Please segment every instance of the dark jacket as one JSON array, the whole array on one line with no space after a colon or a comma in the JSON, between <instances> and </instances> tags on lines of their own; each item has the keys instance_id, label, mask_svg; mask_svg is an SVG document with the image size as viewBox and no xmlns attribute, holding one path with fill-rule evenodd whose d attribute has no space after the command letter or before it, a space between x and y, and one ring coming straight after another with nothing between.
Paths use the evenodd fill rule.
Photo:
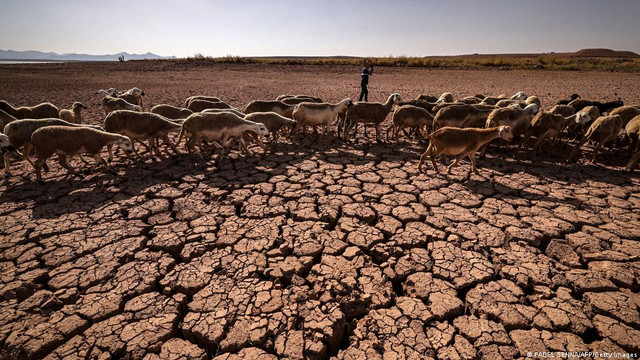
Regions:
<instances>
[{"instance_id":1,"label":"dark jacket","mask_svg":"<svg viewBox=\"0 0 640 360\"><path fill-rule=\"evenodd\" d=\"M366 68L366 67L362 69L361 78L361 84L366 85L367 85L369 80L369 76L373 74L373 68Z\"/></svg>"}]
</instances>

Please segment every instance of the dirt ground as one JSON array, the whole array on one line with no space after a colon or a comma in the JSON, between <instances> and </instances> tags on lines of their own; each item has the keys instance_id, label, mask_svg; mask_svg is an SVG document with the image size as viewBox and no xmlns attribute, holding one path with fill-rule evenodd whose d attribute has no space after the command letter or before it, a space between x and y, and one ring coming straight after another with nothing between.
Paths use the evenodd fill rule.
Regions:
<instances>
[{"instance_id":1,"label":"dirt ground","mask_svg":"<svg viewBox=\"0 0 640 360\"><path fill-rule=\"evenodd\" d=\"M35 183L32 169L21 161L13 161L14 176L0 187L0 358L27 358L238 359L315 358L360 359L512 359L549 351L640 353L640 177L620 171L630 154L605 151L598 166L585 163L589 150L585 150L578 164L566 165L562 161L570 148L560 147L533 161L528 157L494 149L478 161L480 175L469 175L468 161L448 175L436 174L429 163L424 174L415 169L424 145L413 142L380 144L360 133L354 143L346 144L332 136L312 135L296 146L287 141L266 153L256 147L253 158L234 151L218 168L211 162L196 164L185 154L155 161L147 155L133 164L119 156L114 163L118 177L99 170L82 178L68 177L53 160L45 184ZM49 100L63 109L80 100L89 107L84 116L89 123L100 123L104 116L96 89L142 87L147 108L160 103L179 105L191 94L215 95L240 108L253 99L270 99L285 93L305 93L332 100L358 96L359 68L341 67L242 65L197 66L172 62L129 62L125 63L0 65L0 98L21 106ZM448 71L377 67L370 86L371 100L382 101L393 91L407 99L449 91L458 97L475 94L510 94L521 90L541 97L544 109L575 91L586 98L640 103L640 74L527 71ZM74 158L74 167L87 168Z\"/></svg>"}]
</instances>

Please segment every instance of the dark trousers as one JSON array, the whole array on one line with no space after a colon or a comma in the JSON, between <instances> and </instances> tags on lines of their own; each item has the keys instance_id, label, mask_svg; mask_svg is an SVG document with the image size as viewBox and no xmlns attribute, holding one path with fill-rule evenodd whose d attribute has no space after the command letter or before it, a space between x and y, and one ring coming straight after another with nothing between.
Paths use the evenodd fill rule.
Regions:
<instances>
[{"instance_id":1,"label":"dark trousers","mask_svg":"<svg viewBox=\"0 0 640 360\"><path fill-rule=\"evenodd\" d=\"M364 96L364 101L367 102L368 100L368 93L367 84L365 83L361 83L361 92L358 101L362 101L362 100Z\"/></svg>"}]
</instances>

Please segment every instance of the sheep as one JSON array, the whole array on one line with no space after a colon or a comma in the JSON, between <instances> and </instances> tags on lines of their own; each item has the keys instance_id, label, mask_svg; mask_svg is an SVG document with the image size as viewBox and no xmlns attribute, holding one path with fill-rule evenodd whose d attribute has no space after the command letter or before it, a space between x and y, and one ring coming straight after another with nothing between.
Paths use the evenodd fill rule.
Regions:
<instances>
[{"instance_id":1,"label":"sheep","mask_svg":"<svg viewBox=\"0 0 640 360\"><path fill-rule=\"evenodd\" d=\"M194 145L199 144L202 139L220 142L221 148L217 160L223 159L226 149L231 138L238 138L243 149L248 152L242 136L244 132L252 132L257 136L262 135L267 136L269 132L265 125L246 120L230 112L222 112L218 113L204 113L194 114L188 117L183 123L178 142L187 132L191 137L186 144L189 154L195 153L202 159L199 147Z\"/></svg>"},{"instance_id":2,"label":"sheep","mask_svg":"<svg viewBox=\"0 0 640 360\"><path fill-rule=\"evenodd\" d=\"M554 105L550 110L550 112L554 114L561 115L564 117L568 117L573 115L577 112L576 111L572 106L566 105Z\"/></svg>"},{"instance_id":3,"label":"sheep","mask_svg":"<svg viewBox=\"0 0 640 360\"><path fill-rule=\"evenodd\" d=\"M323 103L323 101L318 101L317 99L319 98L305 97L295 97L291 98L288 98L281 100L283 103L291 105L296 105L303 102L318 103Z\"/></svg>"},{"instance_id":4,"label":"sheep","mask_svg":"<svg viewBox=\"0 0 640 360\"><path fill-rule=\"evenodd\" d=\"M4 128L7 124L16 120L17 120L17 118L9 114L4 111L0 110L0 133L2 133Z\"/></svg>"},{"instance_id":5,"label":"sheep","mask_svg":"<svg viewBox=\"0 0 640 360\"><path fill-rule=\"evenodd\" d=\"M281 115L289 118L293 118L292 114L296 105L291 105L281 102L283 101L261 100L256 100L252 101L244 108L244 114L249 114L255 112L275 112Z\"/></svg>"},{"instance_id":6,"label":"sheep","mask_svg":"<svg viewBox=\"0 0 640 360\"><path fill-rule=\"evenodd\" d=\"M439 171L435 161L441 154L456 156L455 160L447 169L447 173L451 173L451 169L458 164L461 159L468 156L472 165L472 171L477 174L479 173L476 167L475 153L483 146L493 140L499 138L508 141L512 141L513 135L510 126L501 126L487 129L479 129L473 128L463 129L452 127L445 127L433 132L430 136L430 143L428 147L421 157L418 166L418 171L422 173L422 165L429 154L436 173Z\"/></svg>"},{"instance_id":7,"label":"sheep","mask_svg":"<svg viewBox=\"0 0 640 360\"><path fill-rule=\"evenodd\" d=\"M308 95L291 95L287 94L285 95L281 95L276 98L277 101L282 101L286 99L297 98L302 98L309 99L311 100L307 102L316 102L320 103L323 102L322 99Z\"/></svg>"},{"instance_id":8,"label":"sheep","mask_svg":"<svg viewBox=\"0 0 640 360\"><path fill-rule=\"evenodd\" d=\"M97 129L103 129L99 126L75 124L56 118L46 118L44 119L21 119L11 122L4 127L4 133L9 139L12 145L17 149L23 148L22 155L27 162L33 166L35 165L30 158L29 155L33 146L31 142L31 137L34 131L42 127L49 126L54 126L87 127ZM11 153L4 153L5 173L6 176L10 176L10 161Z\"/></svg>"},{"instance_id":9,"label":"sheep","mask_svg":"<svg viewBox=\"0 0 640 360\"><path fill-rule=\"evenodd\" d=\"M233 108L228 104L223 102L217 102L201 99L193 99L186 108L194 112L200 112L206 109L229 109Z\"/></svg>"},{"instance_id":10,"label":"sheep","mask_svg":"<svg viewBox=\"0 0 640 360\"><path fill-rule=\"evenodd\" d=\"M544 141L548 138L555 138L567 124L567 120L561 115L551 113L551 112L542 111L537 113L531 121L531 125L529 129L525 134L525 138L521 144L521 147L525 145L533 134L537 135L537 140L533 147L533 152L534 156L540 149Z\"/></svg>"},{"instance_id":11,"label":"sheep","mask_svg":"<svg viewBox=\"0 0 640 360\"><path fill-rule=\"evenodd\" d=\"M418 96L416 100L422 100L427 101L431 103L434 103L438 101L438 99L437 97L425 94L422 94Z\"/></svg>"},{"instance_id":12,"label":"sheep","mask_svg":"<svg viewBox=\"0 0 640 360\"><path fill-rule=\"evenodd\" d=\"M619 115L621 118L623 122L623 126L627 126L626 125L630 120L639 115L640 115L640 107L630 106L624 106L613 109L608 115Z\"/></svg>"},{"instance_id":13,"label":"sheep","mask_svg":"<svg viewBox=\"0 0 640 360\"><path fill-rule=\"evenodd\" d=\"M233 113L238 116L243 118L247 115L235 109L206 109L202 111L200 112L203 113L212 113L225 112L229 112Z\"/></svg>"},{"instance_id":14,"label":"sheep","mask_svg":"<svg viewBox=\"0 0 640 360\"><path fill-rule=\"evenodd\" d=\"M125 92L118 95L116 96L123 99L132 104L140 106L141 111L144 111L143 98L141 97L145 96L145 92L137 87L133 87L135 88L130 89Z\"/></svg>"},{"instance_id":15,"label":"sheep","mask_svg":"<svg viewBox=\"0 0 640 360\"><path fill-rule=\"evenodd\" d=\"M572 101L580 98L580 95L579 95L575 93L571 95L570 95L568 99L564 99L560 100L555 104L557 105L566 105L570 103Z\"/></svg>"},{"instance_id":16,"label":"sheep","mask_svg":"<svg viewBox=\"0 0 640 360\"><path fill-rule=\"evenodd\" d=\"M530 127L532 119L538 111L538 106L536 103L527 105L523 110L519 105L514 105L504 108L499 108L492 111L487 118L485 128L491 128L499 126L509 126L511 129L514 137L518 137L524 134Z\"/></svg>"},{"instance_id":17,"label":"sheep","mask_svg":"<svg viewBox=\"0 0 640 360\"><path fill-rule=\"evenodd\" d=\"M492 105L496 105L502 98L496 97L485 97L481 103L480 104Z\"/></svg>"},{"instance_id":18,"label":"sheep","mask_svg":"<svg viewBox=\"0 0 640 360\"><path fill-rule=\"evenodd\" d=\"M197 96L192 96L186 99L183 106L184 108L188 108L189 104L194 100L205 100L215 102L223 102L220 98L212 96L196 95Z\"/></svg>"},{"instance_id":19,"label":"sheep","mask_svg":"<svg viewBox=\"0 0 640 360\"><path fill-rule=\"evenodd\" d=\"M153 107L150 112L156 114L166 117L166 118L175 120L182 119L186 119L190 115L194 113L191 110L166 104L161 104Z\"/></svg>"},{"instance_id":20,"label":"sheep","mask_svg":"<svg viewBox=\"0 0 640 360\"><path fill-rule=\"evenodd\" d=\"M634 153L633 154L630 160L625 167L625 170L630 172L631 170L632 172L640 161L640 150L639 150Z\"/></svg>"},{"instance_id":21,"label":"sheep","mask_svg":"<svg viewBox=\"0 0 640 360\"><path fill-rule=\"evenodd\" d=\"M436 103L449 103L454 102L454 98L452 94L450 92L446 92L442 94L441 95L436 101Z\"/></svg>"},{"instance_id":22,"label":"sheep","mask_svg":"<svg viewBox=\"0 0 640 360\"><path fill-rule=\"evenodd\" d=\"M31 138L36 155L36 160L34 164L37 181L42 182L41 171L42 167L47 171L49 171L45 161L54 154L58 154L58 162L73 175L75 171L68 162L67 156L72 155L88 153L92 155L96 161L96 167L103 163L110 172L116 173L100 155L100 150L106 146L116 145L128 153L132 153L133 145L130 139L124 136L86 127L49 126L40 128L34 132Z\"/></svg>"},{"instance_id":23,"label":"sheep","mask_svg":"<svg viewBox=\"0 0 640 360\"><path fill-rule=\"evenodd\" d=\"M468 127L484 127L484 125L488 116L494 108L492 107L486 109L472 105L463 104L461 105L453 105L439 110L436 114L434 120L434 125L439 128L448 126L453 127L465 128Z\"/></svg>"},{"instance_id":24,"label":"sheep","mask_svg":"<svg viewBox=\"0 0 640 360\"><path fill-rule=\"evenodd\" d=\"M325 135L328 134L329 127L339 113L341 113L353 105L352 99L346 98L336 104L324 103L316 103L304 102L296 105L292 114L294 120L297 121L298 126L293 131L292 137L297 133L298 129L302 128L303 137L306 133L306 126L324 126L324 131Z\"/></svg>"},{"instance_id":25,"label":"sheep","mask_svg":"<svg viewBox=\"0 0 640 360\"><path fill-rule=\"evenodd\" d=\"M140 106L132 104L127 101L123 99L107 95L102 100L102 104L105 111L105 116L112 112L118 110L142 111L141 110Z\"/></svg>"},{"instance_id":26,"label":"sheep","mask_svg":"<svg viewBox=\"0 0 640 360\"><path fill-rule=\"evenodd\" d=\"M526 100L527 96L528 97L526 93L522 91L519 91L510 97L509 99L514 100Z\"/></svg>"},{"instance_id":27,"label":"sheep","mask_svg":"<svg viewBox=\"0 0 640 360\"><path fill-rule=\"evenodd\" d=\"M426 110L420 107L409 105L404 105L397 107L392 116L393 125L392 126L394 139L398 142L398 133L403 129L408 127L417 129L424 128L426 132L433 123L434 116ZM387 132L387 139L388 141L389 132Z\"/></svg>"},{"instance_id":28,"label":"sheep","mask_svg":"<svg viewBox=\"0 0 640 360\"><path fill-rule=\"evenodd\" d=\"M85 105L79 102L74 102L71 109L64 109L60 110L59 114L59 118L72 123L78 124L82 124L82 120L81 111L88 108Z\"/></svg>"},{"instance_id":29,"label":"sheep","mask_svg":"<svg viewBox=\"0 0 640 360\"><path fill-rule=\"evenodd\" d=\"M392 93L384 104L372 102L358 102L348 108L346 116L347 120L345 122L343 134L345 142L348 141L350 132L357 123L366 123L374 124L376 133L376 141L380 142L379 134L380 130L379 126L385 119L394 105L402 101L401 96L397 93Z\"/></svg>"},{"instance_id":30,"label":"sheep","mask_svg":"<svg viewBox=\"0 0 640 360\"><path fill-rule=\"evenodd\" d=\"M628 122L625 126L625 137L629 138L631 142L630 148L632 153L638 150L638 141L640 137L640 114Z\"/></svg>"},{"instance_id":31,"label":"sheep","mask_svg":"<svg viewBox=\"0 0 640 360\"><path fill-rule=\"evenodd\" d=\"M464 103L467 104L480 104L482 101L483 100L479 98L474 96L469 96L464 98L459 100L459 101Z\"/></svg>"},{"instance_id":32,"label":"sheep","mask_svg":"<svg viewBox=\"0 0 640 360\"><path fill-rule=\"evenodd\" d=\"M273 143L277 143L278 132L284 127L289 127L290 129L289 135L292 135L297 126L298 122L295 120L290 119L283 116L274 112L255 112L245 116L244 119L252 122L264 124L267 129L273 138Z\"/></svg>"},{"instance_id":33,"label":"sheep","mask_svg":"<svg viewBox=\"0 0 640 360\"><path fill-rule=\"evenodd\" d=\"M574 140L583 134L586 125L588 125L594 120L601 116L599 109L595 106L587 106L583 108L583 109L576 113L575 119L568 119L571 120L576 120L574 121L568 121L567 127L567 133L574 136ZM564 117L567 118L572 118L570 117Z\"/></svg>"},{"instance_id":34,"label":"sheep","mask_svg":"<svg viewBox=\"0 0 640 360\"><path fill-rule=\"evenodd\" d=\"M618 100L609 102L605 102L595 101L580 99L576 99L571 101L568 105L573 107L576 112L587 106L597 106L600 112L603 113L619 107L624 106L624 102L622 100Z\"/></svg>"},{"instance_id":35,"label":"sheep","mask_svg":"<svg viewBox=\"0 0 640 360\"><path fill-rule=\"evenodd\" d=\"M594 150L593 156L591 162L595 164L597 154L601 147L605 144L616 139L623 125L623 121L620 115L612 115L608 116L601 116L594 121L588 129L585 135L575 147L567 159L568 162L576 155L584 143L591 140L597 142L597 146Z\"/></svg>"},{"instance_id":36,"label":"sheep","mask_svg":"<svg viewBox=\"0 0 640 360\"><path fill-rule=\"evenodd\" d=\"M4 155L5 154L10 152L14 152L19 156L23 156L23 155L11 142L9 138L6 134L0 133L0 149Z\"/></svg>"},{"instance_id":37,"label":"sheep","mask_svg":"<svg viewBox=\"0 0 640 360\"><path fill-rule=\"evenodd\" d=\"M59 115L59 109L54 105L48 102L39 104L35 106L29 107L20 107L16 108L4 100L0 100L0 110L1 110L18 119L29 119L52 118L57 118Z\"/></svg>"},{"instance_id":38,"label":"sheep","mask_svg":"<svg viewBox=\"0 0 640 360\"><path fill-rule=\"evenodd\" d=\"M541 101L537 96L528 96L525 101L525 105L534 104L538 105L538 109L541 109L542 106Z\"/></svg>"},{"instance_id":39,"label":"sheep","mask_svg":"<svg viewBox=\"0 0 640 360\"><path fill-rule=\"evenodd\" d=\"M154 140L160 139L172 149L174 153L178 154L180 153L173 143L169 140L168 136L169 132L180 129L181 124L172 121L160 115L151 113L121 110L110 113L105 119L104 124L105 131L116 133L126 136L133 140L138 140L150 152L155 151L158 156L160 156L158 147L154 144ZM112 160L113 156L111 150L111 146L108 146L109 154L109 159ZM147 139L149 140L149 147L141 141Z\"/></svg>"},{"instance_id":40,"label":"sheep","mask_svg":"<svg viewBox=\"0 0 640 360\"><path fill-rule=\"evenodd\" d=\"M499 101L495 104L495 107L503 108L515 104L523 108L527 105L525 101L521 100L504 99Z\"/></svg>"},{"instance_id":41,"label":"sheep","mask_svg":"<svg viewBox=\"0 0 640 360\"><path fill-rule=\"evenodd\" d=\"M135 88L130 89L125 92L119 93L115 88L111 88L106 90L98 90L95 94L101 94L106 96L110 96L123 99L129 103L140 107L141 111L144 111L143 101L142 100L142 96L145 96L145 92L137 87L133 87Z\"/></svg>"},{"instance_id":42,"label":"sheep","mask_svg":"<svg viewBox=\"0 0 640 360\"><path fill-rule=\"evenodd\" d=\"M435 114L436 113L441 109L444 108L455 105L469 105L463 102L457 101L455 102L448 102L438 103L434 106L432 107L431 112Z\"/></svg>"}]
</instances>

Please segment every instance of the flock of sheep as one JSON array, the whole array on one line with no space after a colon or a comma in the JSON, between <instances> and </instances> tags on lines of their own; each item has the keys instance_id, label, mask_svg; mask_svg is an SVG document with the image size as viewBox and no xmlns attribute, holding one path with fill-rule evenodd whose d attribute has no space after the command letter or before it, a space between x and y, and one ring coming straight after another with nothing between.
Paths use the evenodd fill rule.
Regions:
<instances>
[{"instance_id":1,"label":"flock of sheep","mask_svg":"<svg viewBox=\"0 0 640 360\"><path fill-rule=\"evenodd\" d=\"M179 150L169 137L170 132L179 131L178 145L185 136L187 152L202 158L203 139L219 149L218 161L237 144L246 154L251 154L247 143L256 142L265 149L262 137L271 135L275 145L281 132L294 143L299 132L306 136L307 127L323 127L326 135L336 125L338 136L348 141L358 123L375 127L376 140L380 141L380 126L395 107L386 135L388 141L391 132L397 142L401 133L405 136L429 137L430 142L418 165L420 171L428 156L437 172L436 158L443 154L453 156L455 161L448 167L448 172L465 157L469 156L473 171L477 173L475 155L480 149L484 152L489 142L499 138L508 142L518 139L518 148L526 146L532 136L538 138L532 148L535 154L564 140L576 143L567 160L573 159L585 143L590 141L596 144L592 162L604 144L614 144L621 152L629 146L631 158L625 169L631 171L640 159L638 140L640 133L640 106L624 106L622 101L604 102L585 100L574 94L546 111L541 111L541 103L538 97L519 92L510 97L503 95L493 97L480 94L456 100L450 92L437 97L422 94L415 100L405 101L396 93L390 95L385 103L355 102L348 98L333 104L307 95L283 95L274 100L252 100L242 112L214 96L191 96L180 107L166 104L158 105L146 112L143 103L144 91L137 88L121 93L113 88L96 92L104 96L102 103L106 115L103 126L82 124L82 111L86 106L76 101L70 109L60 110L49 102L30 107L15 107L4 101L0 101L0 145L4 154L5 176L10 176L10 159L21 156L35 168L37 181L42 181L41 169L48 171L47 159L57 153L60 166L75 174L68 161L68 156L78 155L86 163L82 155L89 154L96 160L95 167L104 164L110 171L115 172L100 154L106 146L111 161L114 145L122 149L127 157L137 153L133 142L139 142L148 152L160 156L160 141L178 155ZM30 158L33 149L36 161Z\"/></svg>"}]
</instances>

